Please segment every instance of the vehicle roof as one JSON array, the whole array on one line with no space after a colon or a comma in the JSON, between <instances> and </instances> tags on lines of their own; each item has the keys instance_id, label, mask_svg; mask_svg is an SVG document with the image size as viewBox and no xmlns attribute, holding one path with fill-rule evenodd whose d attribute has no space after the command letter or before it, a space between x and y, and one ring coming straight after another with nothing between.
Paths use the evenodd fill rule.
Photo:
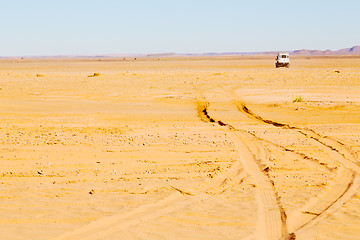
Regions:
<instances>
[{"instance_id":1,"label":"vehicle roof","mask_svg":"<svg viewBox=\"0 0 360 240\"><path fill-rule=\"evenodd\" d=\"M289 53L287 52L282 52L278 53L278 55L289 55Z\"/></svg>"}]
</instances>

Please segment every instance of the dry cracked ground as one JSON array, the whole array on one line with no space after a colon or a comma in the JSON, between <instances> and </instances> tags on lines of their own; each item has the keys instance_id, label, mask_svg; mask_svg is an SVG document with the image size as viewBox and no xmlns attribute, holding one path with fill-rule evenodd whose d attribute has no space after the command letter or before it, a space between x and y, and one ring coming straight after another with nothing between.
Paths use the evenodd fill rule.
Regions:
<instances>
[{"instance_id":1,"label":"dry cracked ground","mask_svg":"<svg viewBox=\"0 0 360 240\"><path fill-rule=\"evenodd\" d=\"M360 57L293 57L290 69L275 69L273 57L213 57L209 58L113 59L9 59L0 61L0 239L271 239L360 239Z\"/></svg>"}]
</instances>

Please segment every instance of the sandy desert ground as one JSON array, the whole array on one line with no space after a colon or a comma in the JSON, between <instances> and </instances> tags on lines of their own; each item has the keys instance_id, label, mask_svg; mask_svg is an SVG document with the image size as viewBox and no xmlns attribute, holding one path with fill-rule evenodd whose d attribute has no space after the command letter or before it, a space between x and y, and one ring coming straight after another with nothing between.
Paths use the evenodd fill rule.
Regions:
<instances>
[{"instance_id":1,"label":"sandy desert ground","mask_svg":"<svg viewBox=\"0 0 360 240\"><path fill-rule=\"evenodd\" d=\"M0 60L0 239L272 239L360 239L360 57L292 57L290 69L274 67L274 57L237 57L185 58L140 59L61 59L16 59Z\"/></svg>"}]
</instances>

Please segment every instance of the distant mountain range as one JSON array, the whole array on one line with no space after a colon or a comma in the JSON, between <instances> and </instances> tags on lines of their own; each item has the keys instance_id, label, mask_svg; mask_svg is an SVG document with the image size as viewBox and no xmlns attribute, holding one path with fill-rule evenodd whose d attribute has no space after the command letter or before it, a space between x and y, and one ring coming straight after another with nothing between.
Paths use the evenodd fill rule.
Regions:
<instances>
[{"instance_id":1,"label":"distant mountain range","mask_svg":"<svg viewBox=\"0 0 360 240\"><path fill-rule=\"evenodd\" d=\"M215 52L201 53L166 53L144 54L115 54L93 55L73 55L51 56L24 56L26 58L53 58L57 59L64 58L125 58L137 58L146 57L153 58L190 56L243 56L248 56L255 55L253 56L269 55L275 55L279 52L284 52L282 51L270 51L266 52L227 52L219 53ZM346 55L360 55L360 46L354 46L352 47L333 51L329 50L321 51L323 50L312 50L304 49L292 51L283 51L288 52L292 55L307 56L323 56ZM0 59L15 58L19 58L23 56L12 57L4 57L0 56Z\"/></svg>"},{"instance_id":2,"label":"distant mountain range","mask_svg":"<svg viewBox=\"0 0 360 240\"><path fill-rule=\"evenodd\" d=\"M360 46L354 46L354 47L337 50L336 51L328 50L323 51L321 50L312 50L304 49L292 51L284 51L284 52L288 52L292 55L307 56L317 56L338 55L360 55ZM184 54L182 55L193 56L216 56L235 55L242 55L246 56L253 55L275 55L279 52L283 52L282 51L270 51L266 52L235 52L213 53L191 54Z\"/></svg>"},{"instance_id":3,"label":"distant mountain range","mask_svg":"<svg viewBox=\"0 0 360 240\"><path fill-rule=\"evenodd\" d=\"M292 52L290 52L294 55L360 55L360 46L354 46L354 47L342 49L336 51L328 50L323 51L317 50L308 50L304 49L300 50L296 50Z\"/></svg>"}]
</instances>

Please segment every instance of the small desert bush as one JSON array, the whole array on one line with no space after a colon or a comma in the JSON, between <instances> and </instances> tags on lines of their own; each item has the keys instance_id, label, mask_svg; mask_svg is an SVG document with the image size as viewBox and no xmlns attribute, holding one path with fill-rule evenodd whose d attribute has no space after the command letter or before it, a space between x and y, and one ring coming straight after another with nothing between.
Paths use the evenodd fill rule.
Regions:
<instances>
[{"instance_id":1,"label":"small desert bush","mask_svg":"<svg viewBox=\"0 0 360 240\"><path fill-rule=\"evenodd\" d=\"M303 102L302 101L304 100L302 96L300 95L298 96L297 96L293 99L293 103Z\"/></svg>"},{"instance_id":2,"label":"small desert bush","mask_svg":"<svg viewBox=\"0 0 360 240\"><path fill-rule=\"evenodd\" d=\"M44 77L44 75L42 74L37 74L36 77Z\"/></svg>"},{"instance_id":3,"label":"small desert bush","mask_svg":"<svg viewBox=\"0 0 360 240\"><path fill-rule=\"evenodd\" d=\"M95 72L93 75L89 75L88 77L95 77L100 76L100 73Z\"/></svg>"}]
</instances>

